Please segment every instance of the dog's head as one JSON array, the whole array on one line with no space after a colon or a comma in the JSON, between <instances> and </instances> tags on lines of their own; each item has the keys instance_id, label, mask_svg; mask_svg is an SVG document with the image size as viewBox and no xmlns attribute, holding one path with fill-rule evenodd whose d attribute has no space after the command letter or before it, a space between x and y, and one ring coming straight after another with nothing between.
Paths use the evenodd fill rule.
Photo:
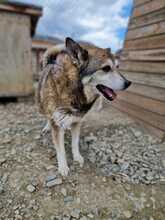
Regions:
<instances>
[{"instance_id":1,"label":"dog's head","mask_svg":"<svg viewBox=\"0 0 165 220\"><path fill-rule=\"evenodd\" d=\"M91 86L96 93L98 92L100 93L106 98L111 101L116 97L115 91L120 90L124 90L128 88L131 84L132 83L125 78L125 77L120 74L118 69L118 65L116 65L115 58L111 52L110 49L104 49L96 47L92 45L81 44L81 45L74 41L70 38L66 38L66 49L70 55L72 59L74 64L76 65L79 70L81 80L84 86Z\"/></svg>"}]
</instances>

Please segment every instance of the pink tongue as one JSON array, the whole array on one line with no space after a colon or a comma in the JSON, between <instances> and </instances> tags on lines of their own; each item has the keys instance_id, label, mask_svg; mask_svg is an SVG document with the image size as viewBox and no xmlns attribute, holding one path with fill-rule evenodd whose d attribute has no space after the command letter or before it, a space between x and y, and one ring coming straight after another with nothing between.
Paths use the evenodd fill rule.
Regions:
<instances>
[{"instance_id":1,"label":"pink tongue","mask_svg":"<svg viewBox=\"0 0 165 220\"><path fill-rule=\"evenodd\" d=\"M113 90L106 88L105 91L108 95L108 96L113 98L113 100L116 96L116 95L113 91Z\"/></svg>"}]
</instances>

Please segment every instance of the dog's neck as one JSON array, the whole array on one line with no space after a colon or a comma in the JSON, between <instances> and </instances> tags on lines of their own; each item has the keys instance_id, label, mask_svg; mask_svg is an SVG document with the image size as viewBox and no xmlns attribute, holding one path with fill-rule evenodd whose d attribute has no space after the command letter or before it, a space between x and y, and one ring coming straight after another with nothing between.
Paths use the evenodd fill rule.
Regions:
<instances>
[{"instance_id":1,"label":"dog's neck","mask_svg":"<svg viewBox=\"0 0 165 220\"><path fill-rule=\"evenodd\" d=\"M98 98L98 93L96 92L96 88L94 86L90 85L84 85L84 93L87 100L87 104L88 103L94 102L92 101L97 99L95 98Z\"/></svg>"}]
</instances>

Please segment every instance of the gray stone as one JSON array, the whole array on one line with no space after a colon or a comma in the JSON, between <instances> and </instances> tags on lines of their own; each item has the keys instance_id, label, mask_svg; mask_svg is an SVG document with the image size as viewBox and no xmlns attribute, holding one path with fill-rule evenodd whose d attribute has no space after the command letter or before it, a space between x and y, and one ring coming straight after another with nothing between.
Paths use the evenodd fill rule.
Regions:
<instances>
[{"instance_id":1,"label":"gray stone","mask_svg":"<svg viewBox=\"0 0 165 220\"><path fill-rule=\"evenodd\" d=\"M87 216L91 219L95 218L93 217L95 216L91 213L90 212Z\"/></svg>"},{"instance_id":2,"label":"gray stone","mask_svg":"<svg viewBox=\"0 0 165 220\"><path fill-rule=\"evenodd\" d=\"M74 208L76 209L72 210L71 215L73 217L78 219L80 216L80 209Z\"/></svg>"},{"instance_id":3,"label":"gray stone","mask_svg":"<svg viewBox=\"0 0 165 220\"><path fill-rule=\"evenodd\" d=\"M31 184L27 186L27 188L28 192L32 192L31 193L35 191L36 190L35 186L34 186Z\"/></svg>"},{"instance_id":4,"label":"gray stone","mask_svg":"<svg viewBox=\"0 0 165 220\"><path fill-rule=\"evenodd\" d=\"M0 165L1 165L6 162L6 158L0 158Z\"/></svg>"},{"instance_id":5,"label":"gray stone","mask_svg":"<svg viewBox=\"0 0 165 220\"><path fill-rule=\"evenodd\" d=\"M88 220L86 216L84 216L79 219L81 220Z\"/></svg>"},{"instance_id":6,"label":"gray stone","mask_svg":"<svg viewBox=\"0 0 165 220\"><path fill-rule=\"evenodd\" d=\"M3 205L0 201L0 209L4 208L3 207Z\"/></svg>"},{"instance_id":7,"label":"gray stone","mask_svg":"<svg viewBox=\"0 0 165 220\"><path fill-rule=\"evenodd\" d=\"M64 201L65 203L74 201L74 197L70 196L68 196L64 198Z\"/></svg>"},{"instance_id":8,"label":"gray stone","mask_svg":"<svg viewBox=\"0 0 165 220\"><path fill-rule=\"evenodd\" d=\"M72 218L69 216L65 216L61 219L64 220L70 220Z\"/></svg>"},{"instance_id":9,"label":"gray stone","mask_svg":"<svg viewBox=\"0 0 165 220\"><path fill-rule=\"evenodd\" d=\"M48 175L46 178L46 182L49 182L57 178L56 174L52 174L54 175Z\"/></svg>"},{"instance_id":10,"label":"gray stone","mask_svg":"<svg viewBox=\"0 0 165 220\"><path fill-rule=\"evenodd\" d=\"M4 193L4 187L1 183L0 186L0 194Z\"/></svg>"},{"instance_id":11,"label":"gray stone","mask_svg":"<svg viewBox=\"0 0 165 220\"><path fill-rule=\"evenodd\" d=\"M67 196L67 191L64 187L63 189L62 187L61 192L63 196Z\"/></svg>"},{"instance_id":12,"label":"gray stone","mask_svg":"<svg viewBox=\"0 0 165 220\"><path fill-rule=\"evenodd\" d=\"M62 179L60 178L56 179L55 179L46 183L46 186L50 188L51 187L62 184Z\"/></svg>"},{"instance_id":13,"label":"gray stone","mask_svg":"<svg viewBox=\"0 0 165 220\"><path fill-rule=\"evenodd\" d=\"M15 216L15 220L22 220L24 218L22 216L18 214L18 215Z\"/></svg>"},{"instance_id":14,"label":"gray stone","mask_svg":"<svg viewBox=\"0 0 165 220\"><path fill-rule=\"evenodd\" d=\"M53 165L48 166L46 168L47 170L51 170L55 168L55 166Z\"/></svg>"},{"instance_id":15,"label":"gray stone","mask_svg":"<svg viewBox=\"0 0 165 220\"><path fill-rule=\"evenodd\" d=\"M61 216L52 216L51 215L50 220L63 220Z\"/></svg>"},{"instance_id":16,"label":"gray stone","mask_svg":"<svg viewBox=\"0 0 165 220\"><path fill-rule=\"evenodd\" d=\"M123 215L128 219L132 217L132 213L130 211L126 210L127 211L123 211Z\"/></svg>"}]
</instances>

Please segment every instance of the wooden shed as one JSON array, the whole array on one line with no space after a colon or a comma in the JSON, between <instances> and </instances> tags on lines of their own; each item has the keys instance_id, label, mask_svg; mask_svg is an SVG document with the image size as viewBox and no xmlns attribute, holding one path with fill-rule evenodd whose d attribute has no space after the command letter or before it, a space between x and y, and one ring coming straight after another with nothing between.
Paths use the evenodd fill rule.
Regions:
<instances>
[{"instance_id":1,"label":"wooden shed","mask_svg":"<svg viewBox=\"0 0 165 220\"><path fill-rule=\"evenodd\" d=\"M39 74L41 70L42 65L42 58L44 53L48 48L56 45L59 44L60 44L64 42L60 39L56 37L52 37L39 35L35 35L32 40L32 67L33 79L37 81L39 77Z\"/></svg>"},{"instance_id":2,"label":"wooden shed","mask_svg":"<svg viewBox=\"0 0 165 220\"><path fill-rule=\"evenodd\" d=\"M118 101L114 102L114 106L127 113L147 128L153 133L160 137L165 136L165 0L134 0L134 4L131 17L130 18L128 29L122 53L120 71L129 79L133 81L133 85L125 92L120 94Z\"/></svg>"},{"instance_id":3,"label":"wooden shed","mask_svg":"<svg viewBox=\"0 0 165 220\"><path fill-rule=\"evenodd\" d=\"M26 96L32 93L33 91L32 71L31 64L31 37L34 35L38 19L42 14L42 8L37 6L22 3L14 2L7 2L5 3L0 3L0 97L17 97Z\"/></svg>"}]
</instances>

